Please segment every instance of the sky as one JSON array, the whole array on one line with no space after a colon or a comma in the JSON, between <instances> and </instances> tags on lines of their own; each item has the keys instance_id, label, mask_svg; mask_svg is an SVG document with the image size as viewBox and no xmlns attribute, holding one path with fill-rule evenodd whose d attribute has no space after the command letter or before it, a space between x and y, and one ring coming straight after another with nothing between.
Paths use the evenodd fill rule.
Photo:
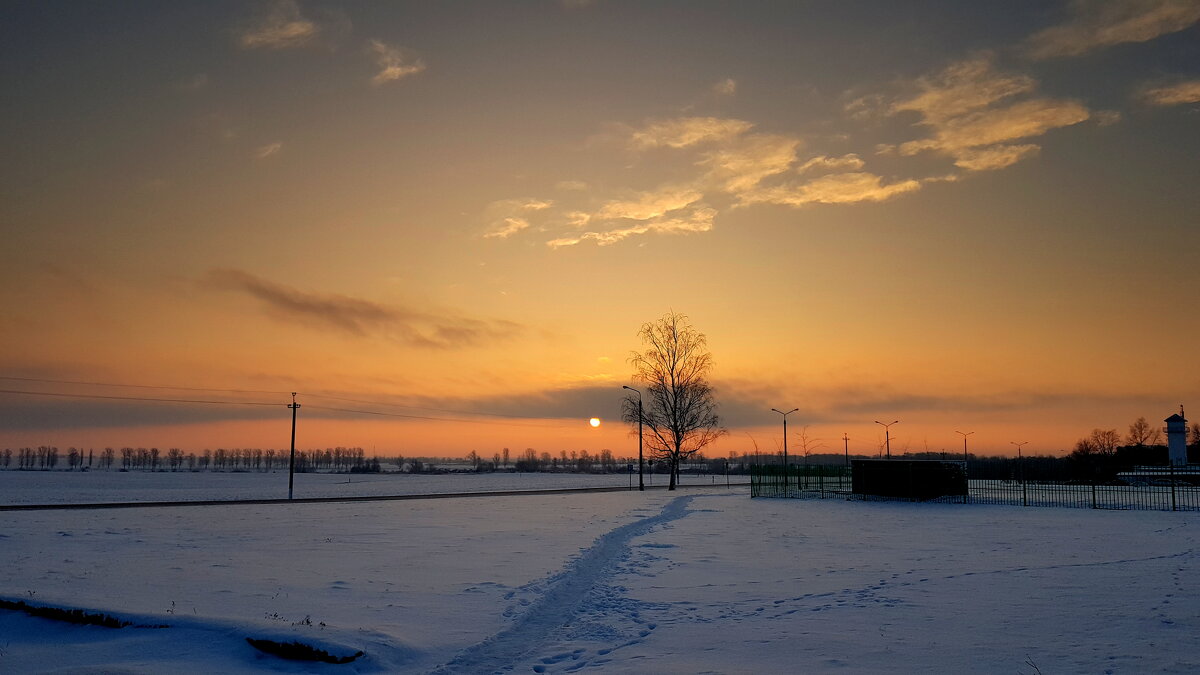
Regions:
<instances>
[{"instance_id":1,"label":"sky","mask_svg":"<svg viewBox=\"0 0 1200 675\"><path fill-rule=\"evenodd\" d=\"M1200 373L1193 354L1200 292L1200 2L1194 0L823 2L276 2L0 3L0 446L287 447L295 391L298 447L360 446L384 454L424 455L579 450L636 453L636 434L617 419L640 326L674 310L708 337L719 413L728 432L708 454L782 448L778 409L789 410L788 448L820 452L878 453L889 421L891 452L962 450L984 454L1059 453L1096 427L1124 430L1139 416L1155 422L1200 401Z\"/></svg>"}]
</instances>

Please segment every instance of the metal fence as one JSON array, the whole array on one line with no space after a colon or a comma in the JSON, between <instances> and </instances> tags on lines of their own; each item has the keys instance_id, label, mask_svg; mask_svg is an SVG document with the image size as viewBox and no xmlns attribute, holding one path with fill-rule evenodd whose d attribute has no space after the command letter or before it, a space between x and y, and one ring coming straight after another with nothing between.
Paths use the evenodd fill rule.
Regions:
<instances>
[{"instance_id":1,"label":"metal fence","mask_svg":"<svg viewBox=\"0 0 1200 675\"><path fill-rule=\"evenodd\" d=\"M1074 481L1070 482L968 479L969 495L939 498L930 501L1027 506L1137 510L1200 511L1200 470L1164 467L1138 467L1122 472L1112 481ZM756 497L885 499L871 495L853 494L851 487L851 468L838 466L789 466L785 474L783 466L751 466L751 496Z\"/></svg>"}]
</instances>

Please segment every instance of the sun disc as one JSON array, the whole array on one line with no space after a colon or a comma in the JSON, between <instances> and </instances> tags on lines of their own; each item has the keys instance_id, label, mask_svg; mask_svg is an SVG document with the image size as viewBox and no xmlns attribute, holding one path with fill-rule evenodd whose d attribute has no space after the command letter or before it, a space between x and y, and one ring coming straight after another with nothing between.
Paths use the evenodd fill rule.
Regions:
<instances>
[{"instance_id":1,"label":"sun disc","mask_svg":"<svg viewBox=\"0 0 1200 675\"><path fill-rule=\"evenodd\" d=\"M589 424L593 427L599 427L601 422L599 418L594 417L590 419Z\"/></svg>"}]
</instances>

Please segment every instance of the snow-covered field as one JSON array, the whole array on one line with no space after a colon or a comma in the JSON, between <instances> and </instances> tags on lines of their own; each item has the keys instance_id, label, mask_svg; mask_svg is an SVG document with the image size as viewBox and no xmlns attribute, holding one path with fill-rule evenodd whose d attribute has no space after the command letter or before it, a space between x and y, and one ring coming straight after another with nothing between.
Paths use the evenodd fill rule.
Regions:
<instances>
[{"instance_id":1,"label":"snow-covered field","mask_svg":"<svg viewBox=\"0 0 1200 675\"><path fill-rule=\"evenodd\" d=\"M228 500L247 499L284 499L288 493L288 475L286 471L261 473L178 472L60 471L0 471L0 504L34 504ZM307 473L294 475L294 498L320 498L595 487L626 487L637 484L637 476L625 474L529 473L493 473L411 474L345 474ZM724 477L683 475L682 482L687 485L725 483ZM662 486L669 480L668 476L646 474L647 484ZM732 481L748 482L747 476L733 476Z\"/></svg>"},{"instance_id":2,"label":"snow-covered field","mask_svg":"<svg viewBox=\"0 0 1200 675\"><path fill-rule=\"evenodd\" d=\"M76 626L0 609L0 672L209 673L213 672L670 673L918 672L1075 673L1200 672L1200 591L1197 586L1200 514L965 505L749 499L747 488L599 493L351 503L196 506L182 508L0 513L0 598L99 612L158 628ZM303 642L337 655L366 654L346 666L287 661L260 653L246 642L246 637Z\"/></svg>"}]
</instances>

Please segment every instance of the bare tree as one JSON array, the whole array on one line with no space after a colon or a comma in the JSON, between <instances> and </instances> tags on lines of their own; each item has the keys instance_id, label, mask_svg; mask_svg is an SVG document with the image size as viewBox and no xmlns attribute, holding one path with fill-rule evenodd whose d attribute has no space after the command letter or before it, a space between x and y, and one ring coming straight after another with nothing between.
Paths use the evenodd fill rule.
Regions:
<instances>
[{"instance_id":1,"label":"bare tree","mask_svg":"<svg viewBox=\"0 0 1200 675\"><path fill-rule=\"evenodd\" d=\"M1129 426L1129 433L1127 437L1127 444L1140 447L1148 445L1160 445L1162 441L1161 431L1156 427L1151 425L1144 416L1139 418Z\"/></svg>"},{"instance_id":2,"label":"bare tree","mask_svg":"<svg viewBox=\"0 0 1200 675\"><path fill-rule=\"evenodd\" d=\"M623 421L635 425L641 421L648 432L644 438L652 456L670 462L669 490L675 490L677 470L683 460L701 450L726 432L720 426L712 389L707 378L713 364L705 336L692 327L686 316L671 311L660 319L643 325L638 333L645 350L631 353L630 362L634 369L634 379L643 386L643 405L639 418L639 398L633 394L623 400Z\"/></svg>"},{"instance_id":3,"label":"bare tree","mask_svg":"<svg viewBox=\"0 0 1200 675\"><path fill-rule=\"evenodd\" d=\"M1073 456L1101 455L1114 455L1120 443L1120 436L1115 429L1106 430L1095 428L1089 436L1081 439L1077 442L1072 453Z\"/></svg>"},{"instance_id":4,"label":"bare tree","mask_svg":"<svg viewBox=\"0 0 1200 675\"><path fill-rule=\"evenodd\" d=\"M809 425L803 425L797 435L801 451L804 458L805 465L807 465L810 454L822 449L827 448L822 439L808 436Z\"/></svg>"}]
</instances>

